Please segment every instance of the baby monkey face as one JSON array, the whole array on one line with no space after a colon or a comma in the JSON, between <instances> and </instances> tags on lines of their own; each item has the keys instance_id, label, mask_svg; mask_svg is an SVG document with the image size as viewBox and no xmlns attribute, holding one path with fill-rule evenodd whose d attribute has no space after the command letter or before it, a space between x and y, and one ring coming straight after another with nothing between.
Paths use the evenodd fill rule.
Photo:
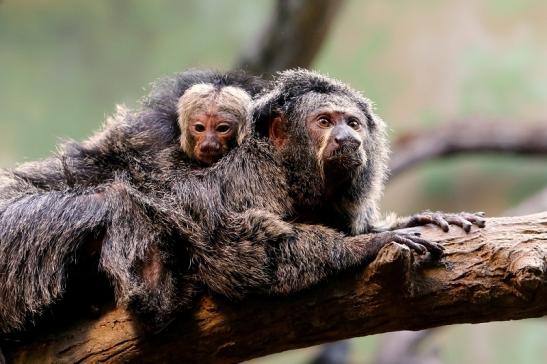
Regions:
<instances>
[{"instance_id":1,"label":"baby monkey face","mask_svg":"<svg viewBox=\"0 0 547 364\"><path fill-rule=\"evenodd\" d=\"M219 87L211 84L196 84L187 90L180 98L177 105L179 126L181 131L180 141L182 150L189 157L207 166L214 164L231 150L241 143L245 135L251 99L250 95L244 90L238 87L230 86Z\"/></svg>"},{"instance_id":2,"label":"baby monkey face","mask_svg":"<svg viewBox=\"0 0 547 364\"><path fill-rule=\"evenodd\" d=\"M194 143L193 154L195 159L206 165L210 165L216 162L229 152L237 143L237 134L239 121L230 113L224 112L217 107L213 105L207 110L196 112L190 117L188 128L188 135L192 138Z\"/></svg>"}]
</instances>

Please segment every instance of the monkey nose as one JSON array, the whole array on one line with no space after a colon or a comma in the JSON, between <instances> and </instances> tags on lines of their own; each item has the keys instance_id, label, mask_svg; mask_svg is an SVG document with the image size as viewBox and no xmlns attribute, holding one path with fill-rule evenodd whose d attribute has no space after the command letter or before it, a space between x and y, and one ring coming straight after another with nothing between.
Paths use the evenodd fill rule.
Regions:
<instances>
[{"instance_id":1,"label":"monkey nose","mask_svg":"<svg viewBox=\"0 0 547 364\"><path fill-rule=\"evenodd\" d=\"M217 137L214 133L208 132L210 133L207 133L201 142L201 145L205 147L214 147L218 145L219 143L219 141Z\"/></svg>"},{"instance_id":2,"label":"monkey nose","mask_svg":"<svg viewBox=\"0 0 547 364\"><path fill-rule=\"evenodd\" d=\"M217 143L203 143L200 148L202 153L216 153L220 151L220 145Z\"/></svg>"},{"instance_id":3,"label":"monkey nose","mask_svg":"<svg viewBox=\"0 0 547 364\"><path fill-rule=\"evenodd\" d=\"M358 149L361 145L361 141L357 139L352 136L344 135L346 136L335 136L334 139L337 145L340 147L352 149Z\"/></svg>"}]
</instances>

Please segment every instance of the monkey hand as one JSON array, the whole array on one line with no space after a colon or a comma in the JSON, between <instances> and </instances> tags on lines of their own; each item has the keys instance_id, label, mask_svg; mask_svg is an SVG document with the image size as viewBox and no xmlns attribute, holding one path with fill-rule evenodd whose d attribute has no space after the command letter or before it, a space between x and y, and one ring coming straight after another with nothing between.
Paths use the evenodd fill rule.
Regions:
<instances>
[{"instance_id":1,"label":"monkey hand","mask_svg":"<svg viewBox=\"0 0 547 364\"><path fill-rule=\"evenodd\" d=\"M428 253L430 253L432 257L438 258L442 256L444 249L439 243L434 242L421 238L421 233L413 233L394 231L387 231L374 234L368 235L369 239L366 243L365 248L365 261L372 261L377 255L381 248L393 242L406 246L421 255ZM351 238L354 239L359 238L359 236Z\"/></svg>"},{"instance_id":2,"label":"monkey hand","mask_svg":"<svg viewBox=\"0 0 547 364\"><path fill-rule=\"evenodd\" d=\"M441 212L423 211L425 212L418 213L405 218L397 224L396 228L398 229L432 224L438 226L445 232L449 232L449 225L452 224L461 227L465 232L469 233L473 224L481 228L485 226L484 212L469 213L465 212L455 213L447 213Z\"/></svg>"}]
</instances>

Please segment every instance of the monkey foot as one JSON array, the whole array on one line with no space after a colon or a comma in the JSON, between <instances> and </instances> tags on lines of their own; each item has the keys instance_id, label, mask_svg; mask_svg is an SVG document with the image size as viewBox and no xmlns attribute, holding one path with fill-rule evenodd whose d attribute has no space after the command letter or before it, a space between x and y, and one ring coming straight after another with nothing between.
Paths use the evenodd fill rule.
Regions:
<instances>
[{"instance_id":1,"label":"monkey foot","mask_svg":"<svg viewBox=\"0 0 547 364\"><path fill-rule=\"evenodd\" d=\"M427 225L428 224L432 224L441 228L444 232L448 232L450 224L461 227L466 232L470 232L472 225L475 225L481 228L485 227L486 220L484 219L485 213L483 212L469 213L465 212L455 213L433 212L429 211L425 211L411 216L404 222L397 226L397 228L403 228Z\"/></svg>"}]
</instances>

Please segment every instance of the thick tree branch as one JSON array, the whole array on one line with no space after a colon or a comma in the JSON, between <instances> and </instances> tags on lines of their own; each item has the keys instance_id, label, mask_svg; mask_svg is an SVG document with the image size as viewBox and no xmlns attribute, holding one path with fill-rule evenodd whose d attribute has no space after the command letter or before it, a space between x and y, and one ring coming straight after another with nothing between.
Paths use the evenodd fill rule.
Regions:
<instances>
[{"instance_id":1,"label":"thick tree branch","mask_svg":"<svg viewBox=\"0 0 547 364\"><path fill-rule=\"evenodd\" d=\"M298 67L309 67L319 50L343 1L344 0L278 0L271 18L262 31L239 59L235 68L244 69L252 73L267 76L284 69Z\"/></svg>"},{"instance_id":2,"label":"thick tree branch","mask_svg":"<svg viewBox=\"0 0 547 364\"><path fill-rule=\"evenodd\" d=\"M534 155L547 155L547 124L541 123L526 125L515 123L473 120L465 120L460 122L446 124L435 128L416 133L404 135L395 142L394 150L390 165L392 177L397 175L424 161L455 154L468 153L489 152Z\"/></svg>"},{"instance_id":3,"label":"thick tree branch","mask_svg":"<svg viewBox=\"0 0 547 364\"><path fill-rule=\"evenodd\" d=\"M4 348L8 357L15 362L35 361L70 362L118 362L122 361L155 362L236 362L280 351L346 338L399 330L413 330L458 323L471 323L539 317L547 314L547 213L518 217L489 219L485 229L474 229L469 235L454 226L449 234L444 234L434 227L419 228L426 238L442 240L447 251L440 263L428 262L414 256L407 248L392 245L382 250L378 258L366 268L334 277L318 287L289 297L252 298L235 304L218 297L204 296L193 313L179 319L163 332L153 337L143 337L136 331L132 318L121 309L111 311L95 322L86 321L26 344Z\"/></svg>"}]
</instances>

